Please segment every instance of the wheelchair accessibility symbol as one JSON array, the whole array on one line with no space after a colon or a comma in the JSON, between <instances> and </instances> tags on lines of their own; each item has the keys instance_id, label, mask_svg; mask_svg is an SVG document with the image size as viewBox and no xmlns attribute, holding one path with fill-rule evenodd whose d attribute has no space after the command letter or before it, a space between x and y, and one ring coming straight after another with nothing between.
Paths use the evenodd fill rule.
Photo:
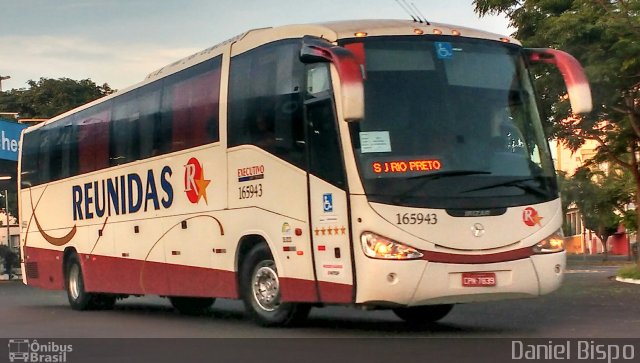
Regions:
<instances>
[{"instance_id":1,"label":"wheelchair accessibility symbol","mask_svg":"<svg viewBox=\"0 0 640 363\"><path fill-rule=\"evenodd\" d=\"M327 194L323 194L323 210L326 214L327 213L333 212L333 201L332 194L330 193L325 193Z\"/></svg>"},{"instance_id":2,"label":"wheelchair accessibility symbol","mask_svg":"<svg viewBox=\"0 0 640 363\"><path fill-rule=\"evenodd\" d=\"M447 42L435 42L435 48L438 59L449 59L453 58L453 48L451 43Z\"/></svg>"}]
</instances>

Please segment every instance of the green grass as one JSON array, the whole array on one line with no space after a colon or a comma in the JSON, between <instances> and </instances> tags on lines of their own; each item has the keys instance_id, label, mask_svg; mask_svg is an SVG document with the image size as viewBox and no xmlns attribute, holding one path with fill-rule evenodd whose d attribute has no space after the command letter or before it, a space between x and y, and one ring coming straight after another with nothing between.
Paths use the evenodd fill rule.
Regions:
<instances>
[{"instance_id":1,"label":"green grass","mask_svg":"<svg viewBox=\"0 0 640 363\"><path fill-rule=\"evenodd\" d=\"M623 278L637 279L640 280L640 270L637 265L633 265L622 268L618 271L617 276Z\"/></svg>"}]
</instances>

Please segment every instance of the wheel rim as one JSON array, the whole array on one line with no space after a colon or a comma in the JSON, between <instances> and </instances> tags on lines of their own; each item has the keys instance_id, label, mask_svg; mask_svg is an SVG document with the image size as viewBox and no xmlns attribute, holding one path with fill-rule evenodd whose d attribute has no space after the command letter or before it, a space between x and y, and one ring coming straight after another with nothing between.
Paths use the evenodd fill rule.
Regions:
<instances>
[{"instance_id":1,"label":"wheel rim","mask_svg":"<svg viewBox=\"0 0 640 363\"><path fill-rule=\"evenodd\" d=\"M71 266L69 273L69 291L71 296L73 300L77 300L80 295L80 270L78 265L75 264Z\"/></svg>"},{"instance_id":2,"label":"wheel rim","mask_svg":"<svg viewBox=\"0 0 640 363\"><path fill-rule=\"evenodd\" d=\"M254 299L260 308L270 312L276 310L280 305L279 282L278 276L272 263L257 268L254 274L252 284L252 290Z\"/></svg>"}]
</instances>

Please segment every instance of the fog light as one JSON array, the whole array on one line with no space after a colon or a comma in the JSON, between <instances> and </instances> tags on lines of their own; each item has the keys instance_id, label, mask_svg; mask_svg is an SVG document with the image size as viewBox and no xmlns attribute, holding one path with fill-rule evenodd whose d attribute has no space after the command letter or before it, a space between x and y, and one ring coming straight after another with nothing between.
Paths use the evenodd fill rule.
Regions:
<instances>
[{"instance_id":1,"label":"fog light","mask_svg":"<svg viewBox=\"0 0 640 363\"><path fill-rule=\"evenodd\" d=\"M389 273L387 276L387 281L391 284L396 284L398 282L397 275L394 273Z\"/></svg>"}]
</instances>

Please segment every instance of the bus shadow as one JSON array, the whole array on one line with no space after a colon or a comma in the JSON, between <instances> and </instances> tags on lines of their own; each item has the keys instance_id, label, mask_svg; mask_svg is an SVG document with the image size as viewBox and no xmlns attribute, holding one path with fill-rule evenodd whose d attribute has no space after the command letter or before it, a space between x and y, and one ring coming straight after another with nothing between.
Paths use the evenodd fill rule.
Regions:
<instances>
[{"instance_id":1,"label":"bus shadow","mask_svg":"<svg viewBox=\"0 0 640 363\"><path fill-rule=\"evenodd\" d=\"M214 305L214 307L201 314L195 315L188 315L182 314L170 305L166 305L142 303L129 303L125 304L116 304L114 311L121 313L134 314L138 314L142 313L159 316L166 316L177 317L187 319L206 319L208 318L220 320L231 321L235 320L239 321L248 319L245 315L243 311L238 311L235 309L217 309Z\"/></svg>"},{"instance_id":2,"label":"bus shadow","mask_svg":"<svg viewBox=\"0 0 640 363\"><path fill-rule=\"evenodd\" d=\"M341 335L351 333L357 333L362 336L386 334L392 334L396 336L448 336L453 335L463 337L467 335L480 336L510 335L515 336L532 332L514 326L476 325L447 322L446 318L439 322L421 325L409 324L396 318L391 314L383 316L378 315L366 316L369 314L346 308L342 311L327 311L315 308L307 319L293 326L285 327L267 328L278 330L300 330L317 333L329 331L337 332ZM235 301L228 301L218 305L218 301L213 307L203 314L193 316L181 314L169 305L134 303L116 305L114 310L120 313L133 314L147 314L189 320L201 319L229 323L237 323L251 325L255 324L243 309L242 303Z\"/></svg>"},{"instance_id":3,"label":"bus shadow","mask_svg":"<svg viewBox=\"0 0 640 363\"><path fill-rule=\"evenodd\" d=\"M333 308L330 312L322 309L314 309L308 319L291 327L258 328L290 333L299 330L302 337L309 333L313 336L350 336L354 334L363 337L393 336L398 337L444 337L453 336L457 337L474 336L525 336L533 332L514 326L506 326L461 324L457 322L448 322L446 317L443 321L422 325L413 325L395 318L391 313L379 312L372 314L360 312L349 308L339 309ZM223 306L214 306L203 314L191 316L181 314L167 303L131 302L116 304L112 311L94 311L94 313L121 314L140 317L181 320L186 323L199 320L207 323L219 322L244 325L256 325L245 312L241 303L233 301L219 304ZM59 305L47 307L50 309L71 311L70 307Z\"/></svg>"},{"instance_id":4,"label":"bus shadow","mask_svg":"<svg viewBox=\"0 0 640 363\"><path fill-rule=\"evenodd\" d=\"M510 335L514 335L522 332L518 329L505 329L504 327L482 326L467 325L452 323L444 321L418 325L407 323L403 321L374 320L334 318L311 318L297 327L318 330L337 330L363 333L364 336L370 335L393 334L393 336L418 337L433 336L449 336L453 335L463 337L468 334L476 336L479 334L492 336L505 334Z\"/></svg>"}]
</instances>

